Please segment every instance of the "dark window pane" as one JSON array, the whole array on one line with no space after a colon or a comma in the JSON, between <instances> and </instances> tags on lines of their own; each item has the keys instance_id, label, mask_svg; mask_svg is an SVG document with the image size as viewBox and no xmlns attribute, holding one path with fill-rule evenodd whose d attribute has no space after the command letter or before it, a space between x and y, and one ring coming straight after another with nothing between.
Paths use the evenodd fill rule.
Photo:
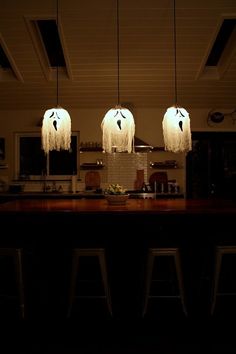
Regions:
<instances>
[{"instance_id":1,"label":"dark window pane","mask_svg":"<svg viewBox=\"0 0 236 354\"><path fill-rule=\"evenodd\" d=\"M54 150L49 153L49 174L52 175L70 175L77 174L77 137L72 135L71 140L71 146L70 150L66 150L56 151Z\"/></svg>"},{"instance_id":2,"label":"dark window pane","mask_svg":"<svg viewBox=\"0 0 236 354\"><path fill-rule=\"evenodd\" d=\"M0 138L0 160L4 160L5 158L5 140L4 138Z\"/></svg>"},{"instance_id":3,"label":"dark window pane","mask_svg":"<svg viewBox=\"0 0 236 354\"><path fill-rule=\"evenodd\" d=\"M65 61L63 52L59 36L58 29L57 25L55 20L38 20L37 22L42 38L48 57L51 66L54 67L60 66L61 67L65 67Z\"/></svg>"},{"instance_id":4,"label":"dark window pane","mask_svg":"<svg viewBox=\"0 0 236 354\"><path fill-rule=\"evenodd\" d=\"M0 67L2 67L4 69L10 69L11 67L10 63L7 56L6 55L1 45L0 46Z\"/></svg>"},{"instance_id":5,"label":"dark window pane","mask_svg":"<svg viewBox=\"0 0 236 354\"><path fill-rule=\"evenodd\" d=\"M41 147L41 137L20 137L20 176L35 175L41 175L44 170L45 172L46 166L46 157Z\"/></svg>"},{"instance_id":6,"label":"dark window pane","mask_svg":"<svg viewBox=\"0 0 236 354\"><path fill-rule=\"evenodd\" d=\"M221 27L214 44L207 60L206 65L207 66L216 66L218 63L228 41L234 29L236 24L236 20L234 19L228 19L224 20Z\"/></svg>"}]
</instances>

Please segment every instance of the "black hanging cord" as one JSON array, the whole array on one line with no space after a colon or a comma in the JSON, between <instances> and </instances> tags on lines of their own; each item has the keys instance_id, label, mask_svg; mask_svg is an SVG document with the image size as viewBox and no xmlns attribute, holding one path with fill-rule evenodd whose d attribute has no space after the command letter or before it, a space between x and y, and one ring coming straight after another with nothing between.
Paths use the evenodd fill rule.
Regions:
<instances>
[{"instance_id":1,"label":"black hanging cord","mask_svg":"<svg viewBox=\"0 0 236 354\"><path fill-rule=\"evenodd\" d=\"M56 104L58 108L59 102L59 73L58 62L57 60L56 76ZM58 4L58 0L56 2L56 22L58 34L59 34L58 21L58 11L59 13L58 6L59 8Z\"/></svg>"},{"instance_id":2,"label":"black hanging cord","mask_svg":"<svg viewBox=\"0 0 236 354\"><path fill-rule=\"evenodd\" d=\"M120 57L120 43L119 23L119 0L117 0L116 4L117 16L117 24L116 22L117 28L117 102L119 106L120 104Z\"/></svg>"},{"instance_id":3,"label":"black hanging cord","mask_svg":"<svg viewBox=\"0 0 236 354\"><path fill-rule=\"evenodd\" d=\"M174 36L174 73L175 91L175 104L177 107L177 64L176 55L177 57L176 51L177 53L176 44L176 11L175 0L173 0L173 10L174 26L173 30Z\"/></svg>"}]
</instances>

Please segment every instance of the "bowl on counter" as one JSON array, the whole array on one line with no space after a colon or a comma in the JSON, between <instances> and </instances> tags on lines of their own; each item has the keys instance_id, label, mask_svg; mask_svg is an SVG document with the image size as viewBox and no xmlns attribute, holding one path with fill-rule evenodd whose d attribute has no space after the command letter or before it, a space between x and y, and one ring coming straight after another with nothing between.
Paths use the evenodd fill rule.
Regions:
<instances>
[{"instance_id":1,"label":"bowl on counter","mask_svg":"<svg viewBox=\"0 0 236 354\"><path fill-rule=\"evenodd\" d=\"M106 194L105 197L109 205L125 205L129 197L129 194Z\"/></svg>"}]
</instances>

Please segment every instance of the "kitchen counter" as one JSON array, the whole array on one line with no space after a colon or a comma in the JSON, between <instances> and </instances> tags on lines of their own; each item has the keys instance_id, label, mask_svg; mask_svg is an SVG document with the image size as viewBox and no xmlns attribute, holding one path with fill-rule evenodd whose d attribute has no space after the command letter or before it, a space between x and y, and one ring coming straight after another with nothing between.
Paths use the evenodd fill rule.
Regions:
<instances>
[{"instance_id":1,"label":"kitchen counter","mask_svg":"<svg viewBox=\"0 0 236 354\"><path fill-rule=\"evenodd\" d=\"M125 245L129 243L132 248L140 242L155 240L174 241L174 244L185 243L207 245L210 239L231 242L236 242L235 234L230 230L234 230L236 214L236 202L228 200L187 200L182 198L172 199L128 199L126 205L109 205L105 199L85 199L51 198L27 199L14 199L0 204L0 224L5 233L1 233L1 243L8 245L19 241L23 243L45 243L52 246L59 245L63 246L82 243L88 245L118 242Z\"/></svg>"},{"instance_id":2,"label":"kitchen counter","mask_svg":"<svg viewBox=\"0 0 236 354\"><path fill-rule=\"evenodd\" d=\"M178 199L151 199L147 198L137 199L128 199L127 204L120 206L110 206L101 194L103 198L96 200L88 200L83 198L79 199L70 199L58 198L55 200L50 198L42 198L37 199L24 197L23 199L17 199L0 204L0 213L32 213L36 212L41 214L46 213L58 213L91 214L89 213L105 214L109 213L116 214L116 213L123 214L173 214L236 214L236 202L229 200L216 200L212 199L206 200L187 200L182 198Z\"/></svg>"},{"instance_id":3,"label":"kitchen counter","mask_svg":"<svg viewBox=\"0 0 236 354\"><path fill-rule=\"evenodd\" d=\"M1 247L21 247L28 254L32 255L29 261L28 268L32 267L31 262L37 263L40 271L43 265L46 269L45 273L48 278L45 284L51 284L51 275L57 275L59 292L55 287L55 294L62 293L61 289L64 285L62 279L71 261L71 252L74 247L89 248L105 248L108 261L108 268L112 281L113 305L116 310L115 298L123 305L117 307L117 312L121 308L125 315L136 312L134 297L140 292L139 282L146 264L146 257L149 247L179 247L185 274L185 284L191 289L193 281L193 297L196 291L195 284L200 279L202 267L211 268L214 261L213 255L215 245L219 243L232 244L236 243L236 237L234 232L236 213L236 202L223 200L186 200L182 198L176 199L128 199L127 204L122 206L110 206L105 199L65 199L61 198L53 199L27 199L23 198L10 201L0 204L0 218L1 232L0 243ZM121 298L124 292L126 298Z\"/></svg>"},{"instance_id":4,"label":"kitchen counter","mask_svg":"<svg viewBox=\"0 0 236 354\"><path fill-rule=\"evenodd\" d=\"M81 191L76 193L68 192L31 192L7 193L0 193L0 203L10 200L19 199L83 199L81 198L90 199L104 199L104 193L99 193L92 191ZM155 193L145 193L138 192L140 193L130 193L130 199L151 199L155 198ZM180 193L170 193L172 194L164 193L156 193L156 198L157 199L163 198L167 199L170 198L184 198L184 194Z\"/></svg>"}]
</instances>

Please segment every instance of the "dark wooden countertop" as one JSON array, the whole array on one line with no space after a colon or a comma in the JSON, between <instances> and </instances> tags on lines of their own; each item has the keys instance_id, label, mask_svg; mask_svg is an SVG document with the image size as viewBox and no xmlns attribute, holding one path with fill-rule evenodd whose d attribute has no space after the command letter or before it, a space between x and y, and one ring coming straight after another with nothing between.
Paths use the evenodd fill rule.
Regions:
<instances>
[{"instance_id":1,"label":"dark wooden countertop","mask_svg":"<svg viewBox=\"0 0 236 354\"><path fill-rule=\"evenodd\" d=\"M236 201L224 200L196 200L174 199L159 199L155 200L149 199L129 199L126 205L118 206L110 206L105 199L92 200L88 199L19 199L0 204L0 214L19 213L40 213L38 214L49 213L96 214L167 214L236 214Z\"/></svg>"}]
</instances>

